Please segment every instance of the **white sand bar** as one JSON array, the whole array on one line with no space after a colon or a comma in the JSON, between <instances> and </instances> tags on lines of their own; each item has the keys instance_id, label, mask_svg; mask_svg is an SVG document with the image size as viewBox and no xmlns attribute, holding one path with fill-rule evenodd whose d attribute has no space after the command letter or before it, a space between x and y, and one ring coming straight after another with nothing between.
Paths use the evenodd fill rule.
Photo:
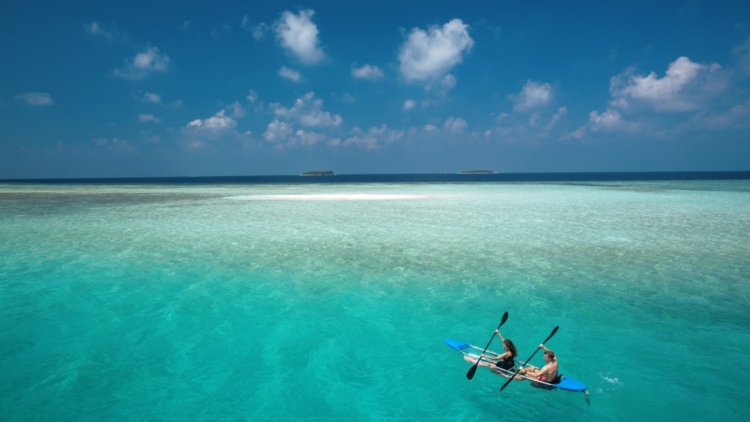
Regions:
<instances>
[{"instance_id":1,"label":"white sand bar","mask_svg":"<svg viewBox=\"0 0 750 422\"><path fill-rule=\"evenodd\" d=\"M304 195L257 195L235 196L227 197L227 199L240 200L286 200L309 201L367 201L390 200L396 200L419 199L428 198L424 195L403 195L381 194L308 194Z\"/></svg>"}]
</instances>

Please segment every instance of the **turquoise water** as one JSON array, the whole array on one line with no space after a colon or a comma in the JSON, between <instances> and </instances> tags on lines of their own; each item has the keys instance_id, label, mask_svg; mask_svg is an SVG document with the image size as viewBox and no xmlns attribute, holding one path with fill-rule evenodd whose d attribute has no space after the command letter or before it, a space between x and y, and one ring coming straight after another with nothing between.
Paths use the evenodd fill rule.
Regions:
<instances>
[{"instance_id":1,"label":"turquoise water","mask_svg":"<svg viewBox=\"0 0 750 422\"><path fill-rule=\"evenodd\" d=\"M170 186L0 185L0 420L310 420L687 420L748 419L750 322L750 181L676 181L672 182L467 184L243 185ZM442 342L447 336L484 346L505 310L511 315L502 332L516 343L523 359L559 324L560 330L547 345L559 355L561 371L588 384L591 404L579 393L541 391L519 382L499 393L504 380L482 368L471 382L464 377L470 366Z\"/></svg>"}]
</instances>

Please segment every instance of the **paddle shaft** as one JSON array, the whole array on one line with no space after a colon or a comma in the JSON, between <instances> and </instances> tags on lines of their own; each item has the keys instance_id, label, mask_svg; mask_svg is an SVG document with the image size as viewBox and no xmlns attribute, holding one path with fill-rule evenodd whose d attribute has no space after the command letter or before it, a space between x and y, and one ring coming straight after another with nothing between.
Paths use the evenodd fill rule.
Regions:
<instances>
[{"instance_id":1,"label":"paddle shaft","mask_svg":"<svg viewBox=\"0 0 750 422\"><path fill-rule=\"evenodd\" d=\"M472 379L481 360L481 357L470 369L467 373L466 377L470 380ZM501 321L496 330L499 330L503 324L507 321L508 317L508 312L506 311L503 315ZM483 351L482 354L486 352L494 338L495 334L493 331L492 336Z\"/></svg>"},{"instance_id":2,"label":"paddle shaft","mask_svg":"<svg viewBox=\"0 0 750 422\"><path fill-rule=\"evenodd\" d=\"M501 391L517 376L521 369L520 367L508 380L501 388L500 392ZM550 339L556 333L560 326L556 326L548 337L541 343L543 344L547 343ZM533 354L526 360L527 364L531 360L540 349L540 347L537 347Z\"/></svg>"}]
</instances>

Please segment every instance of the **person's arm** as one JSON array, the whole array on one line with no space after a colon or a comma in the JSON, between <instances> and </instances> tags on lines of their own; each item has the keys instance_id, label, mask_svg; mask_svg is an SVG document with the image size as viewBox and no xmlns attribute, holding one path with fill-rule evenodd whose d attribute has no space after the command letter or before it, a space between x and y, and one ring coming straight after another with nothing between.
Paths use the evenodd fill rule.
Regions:
<instances>
[{"instance_id":1,"label":"person's arm","mask_svg":"<svg viewBox=\"0 0 750 422\"><path fill-rule=\"evenodd\" d=\"M496 328L495 333L502 339L500 340L504 342L505 340L504 338L498 329L497 330Z\"/></svg>"},{"instance_id":2,"label":"person's arm","mask_svg":"<svg viewBox=\"0 0 750 422\"><path fill-rule=\"evenodd\" d=\"M482 354L481 357L491 360L496 361L500 360L506 357L510 352L506 352L500 355L494 356L493 356Z\"/></svg>"},{"instance_id":3,"label":"person's arm","mask_svg":"<svg viewBox=\"0 0 750 422\"><path fill-rule=\"evenodd\" d=\"M552 351L544 346L544 344L540 344L540 346L538 346L546 351L552 352ZM555 358L554 359L558 364L559 366L559 362L557 354L555 354Z\"/></svg>"}]
</instances>

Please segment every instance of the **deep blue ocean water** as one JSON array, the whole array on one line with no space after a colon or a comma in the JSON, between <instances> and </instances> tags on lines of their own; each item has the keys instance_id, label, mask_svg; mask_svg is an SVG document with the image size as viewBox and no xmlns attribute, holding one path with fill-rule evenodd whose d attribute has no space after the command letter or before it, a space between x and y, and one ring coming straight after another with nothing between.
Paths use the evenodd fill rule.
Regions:
<instances>
[{"instance_id":1,"label":"deep blue ocean water","mask_svg":"<svg viewBox=\"0 0 750 422\"><path fill-rule=\"evenodd\" d=\"M522 175L400 175L210 179L204 178L3 182L0 190L0 420L498 420L748 420L747 354L750 340L750 173ZM561 371L588 384L591 405L578 393L540 391L518 382L499 393L503 379L481 368L471 382L464 377L470 366L442 342L446 336L484 346L506 310L511 315L502 332L517 344L521 357L527 357L556 325L561 329L547 345L559 355Z\"/></svg>"}]
</instances>

